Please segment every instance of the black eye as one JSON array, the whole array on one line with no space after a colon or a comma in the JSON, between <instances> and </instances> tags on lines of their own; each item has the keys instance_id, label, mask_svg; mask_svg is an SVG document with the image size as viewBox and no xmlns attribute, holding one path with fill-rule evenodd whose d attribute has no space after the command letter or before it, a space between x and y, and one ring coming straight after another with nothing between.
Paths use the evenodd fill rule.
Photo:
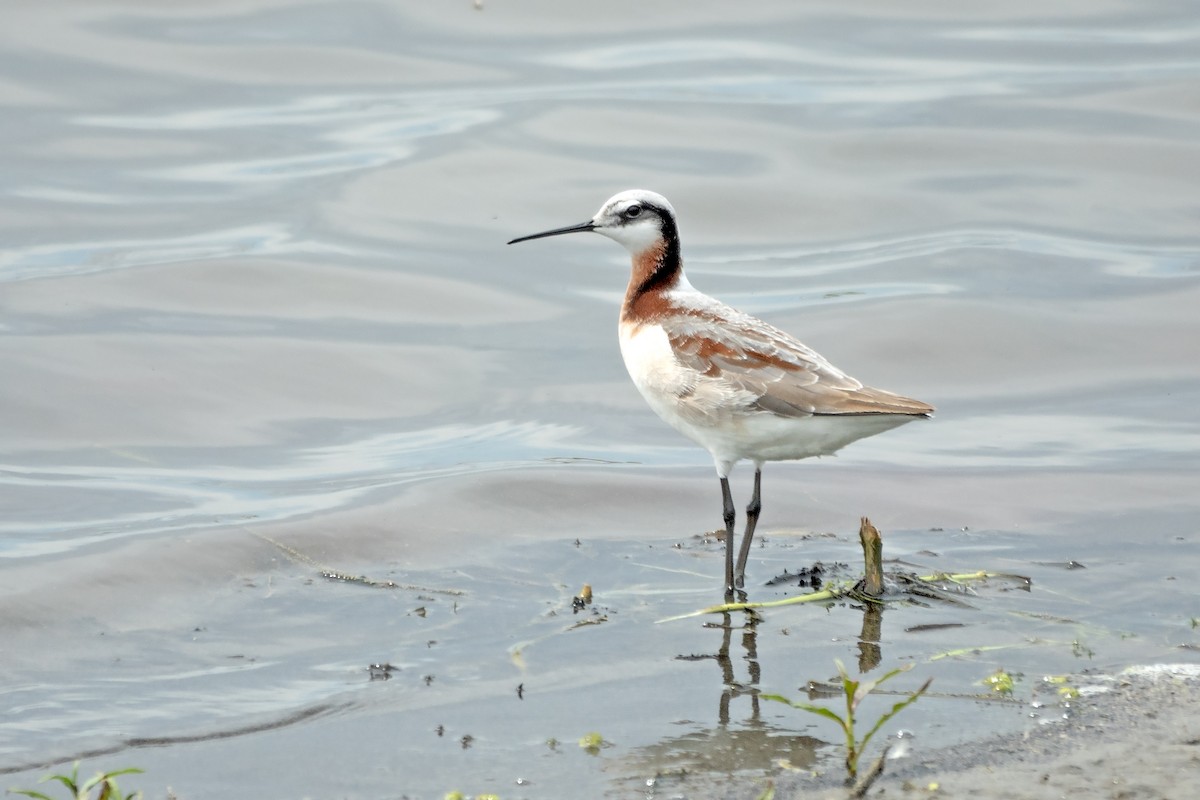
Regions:
<instances>
[{"instance_id":1,"label":"black eye","mask_svg":"<svg viewBox=\"0 0 1200 800\"><path fill-rule=\"evenodd\" d=\"M633 219L639 217L643 210L641 206L635 204L626 209L623 216L627 219Z\"/></svg>"}]
</instances>

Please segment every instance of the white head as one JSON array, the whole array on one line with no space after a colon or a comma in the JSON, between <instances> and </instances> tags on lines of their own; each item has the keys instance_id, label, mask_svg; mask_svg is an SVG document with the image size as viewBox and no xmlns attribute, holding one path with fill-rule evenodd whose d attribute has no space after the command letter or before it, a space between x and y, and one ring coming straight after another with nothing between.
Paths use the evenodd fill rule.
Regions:
<instances>
[{"instance_id":1,"label":"white head","mask_svg":"<svg viewBox=\"0 0 1200 800\"><path fill-rule=\"evenodd\" d=\"M666 198L654 192L640 189L634 189L621 192L608 199L590 221L580 224L551 230L511 240L509 244L544 237L576 232L593 231L606 236L621 244L635 256L665 240L677 240L678 236L674 209Z\"/></svg>"},{"instance_id":2,"label":"white head","mask_svg":"<svg viewBox=\"0 0 1200 800\"><path fill-rule=\"evenodd\" d=\"M619 193L608 200L592 219L593 230L618 242L633 254L640 253L669 236L677 236L675 212L668 200L661 195L647 190L633 189Z\"/></svg>"}]
</instances>

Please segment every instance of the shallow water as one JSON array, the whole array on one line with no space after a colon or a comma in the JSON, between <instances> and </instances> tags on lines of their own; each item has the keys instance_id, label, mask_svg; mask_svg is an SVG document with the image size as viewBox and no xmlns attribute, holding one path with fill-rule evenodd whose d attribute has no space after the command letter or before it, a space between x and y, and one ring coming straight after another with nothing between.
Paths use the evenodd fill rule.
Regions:
<instances>
[{"instance_id":1,"label":"shallow water","mask_svg":"<svg viewBox=\"0 0 1200 800\"><path fill-rule=\"evenodd\" d=\"M616 351L614 319L626 268L622 250L594 236L503 246L507 238L585 219L614 191L640 185L665 193L678 209L691 282L800 336L858 378L935 403L937 417L854 445L834 459L767 469L762 546L750 561L754 583L820 561L856 562L858 516L868 515L884 530L887 554L925 570L1018 572L1034 579L1030 593L993 583L961 606L889 607L880 633L881 666L916 663L901 689L932 675L935 690L890 727L915 731L917 752L1061 714L1041 675L1195 657L1195 591L1200 430L1191 412L1200 396L1200 202L1200 13L1171 3L1032 3L974 12L933 4L761 4L734 17L727 4L608 4L600 15L557 3L426 5L244 1L213 4L22 3L1 32L0 221L0 639L0 774L28 787L50 764L85 757L81 770L140 765L147 795L438 797L452 789L510 797L751 795L781 764L837 771L834 730L756 696L831 677L835 658L858 664L864 614L850 607L775 609L751 631L669 618L719 601L720 544L696 538L719 523L719 496L707 457L652 416L627 380ZM999 667L1021 675L1013 705L962 699ZM594 730L610 744L592 756L575 743ZM595 604L573 615L570 600L588 582ZM322 577L322 571L397 583L386 587ZM795 588L754 586L753 599L773 599ZM370 680L372 663L396 666L387 680Z\"/></svg>"}]
</instances>

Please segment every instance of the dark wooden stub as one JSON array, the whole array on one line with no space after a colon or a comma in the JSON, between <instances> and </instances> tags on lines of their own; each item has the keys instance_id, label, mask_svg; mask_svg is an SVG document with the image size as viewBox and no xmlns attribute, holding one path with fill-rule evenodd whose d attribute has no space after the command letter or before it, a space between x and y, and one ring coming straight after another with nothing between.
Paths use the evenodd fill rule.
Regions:
<instances>
[{"instance_id":1,"label":"dark wooden stub","mask_svg":"<svg viewBox=\"0 0 1200 800\"><path fill-rule=\"evenodd\" d=\"M882 541L880 533L867 517L861 517L859 536L863 551L865 571L862 586L862 594L871 597L881 597L883 592Z\"/></svg>"}]
</instances>

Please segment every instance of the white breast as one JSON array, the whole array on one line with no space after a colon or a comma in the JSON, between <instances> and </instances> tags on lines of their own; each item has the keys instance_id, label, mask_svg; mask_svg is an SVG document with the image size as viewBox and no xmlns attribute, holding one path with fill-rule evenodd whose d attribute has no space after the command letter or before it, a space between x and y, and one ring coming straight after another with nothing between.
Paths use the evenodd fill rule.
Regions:
<instances>
[{"instance_id":1,"label":"white breast","mask_svg":"<svg viewBox=\"0 0 1200 800\"><path fill-rule=\"evenodd\" d=\"M666 331L659 325L622 322L620 329L620 346L625 365L635 385L652 409L670 425L709 450L719 459L743 457L728 451L724 439L744 423L748 408L756 399L753 394L732 387L727 382L700 374L681 365L674 355Z\"/></svg>"},{"instance_id":2,"label":"white breast","mask_svg":"<svg viewBox=\"0 0 1200 800\"><path fill-rule=\"evenodd\" d=\"M619 333L620 348L626 368L634 383L646 399L658 412L658 401L677 397L687 393L694 382L694 377L688 375L675 358L667 334L660 325L621 322ZM668 417L660 411L660 416Z\"/></svg>"}]
</instances>

